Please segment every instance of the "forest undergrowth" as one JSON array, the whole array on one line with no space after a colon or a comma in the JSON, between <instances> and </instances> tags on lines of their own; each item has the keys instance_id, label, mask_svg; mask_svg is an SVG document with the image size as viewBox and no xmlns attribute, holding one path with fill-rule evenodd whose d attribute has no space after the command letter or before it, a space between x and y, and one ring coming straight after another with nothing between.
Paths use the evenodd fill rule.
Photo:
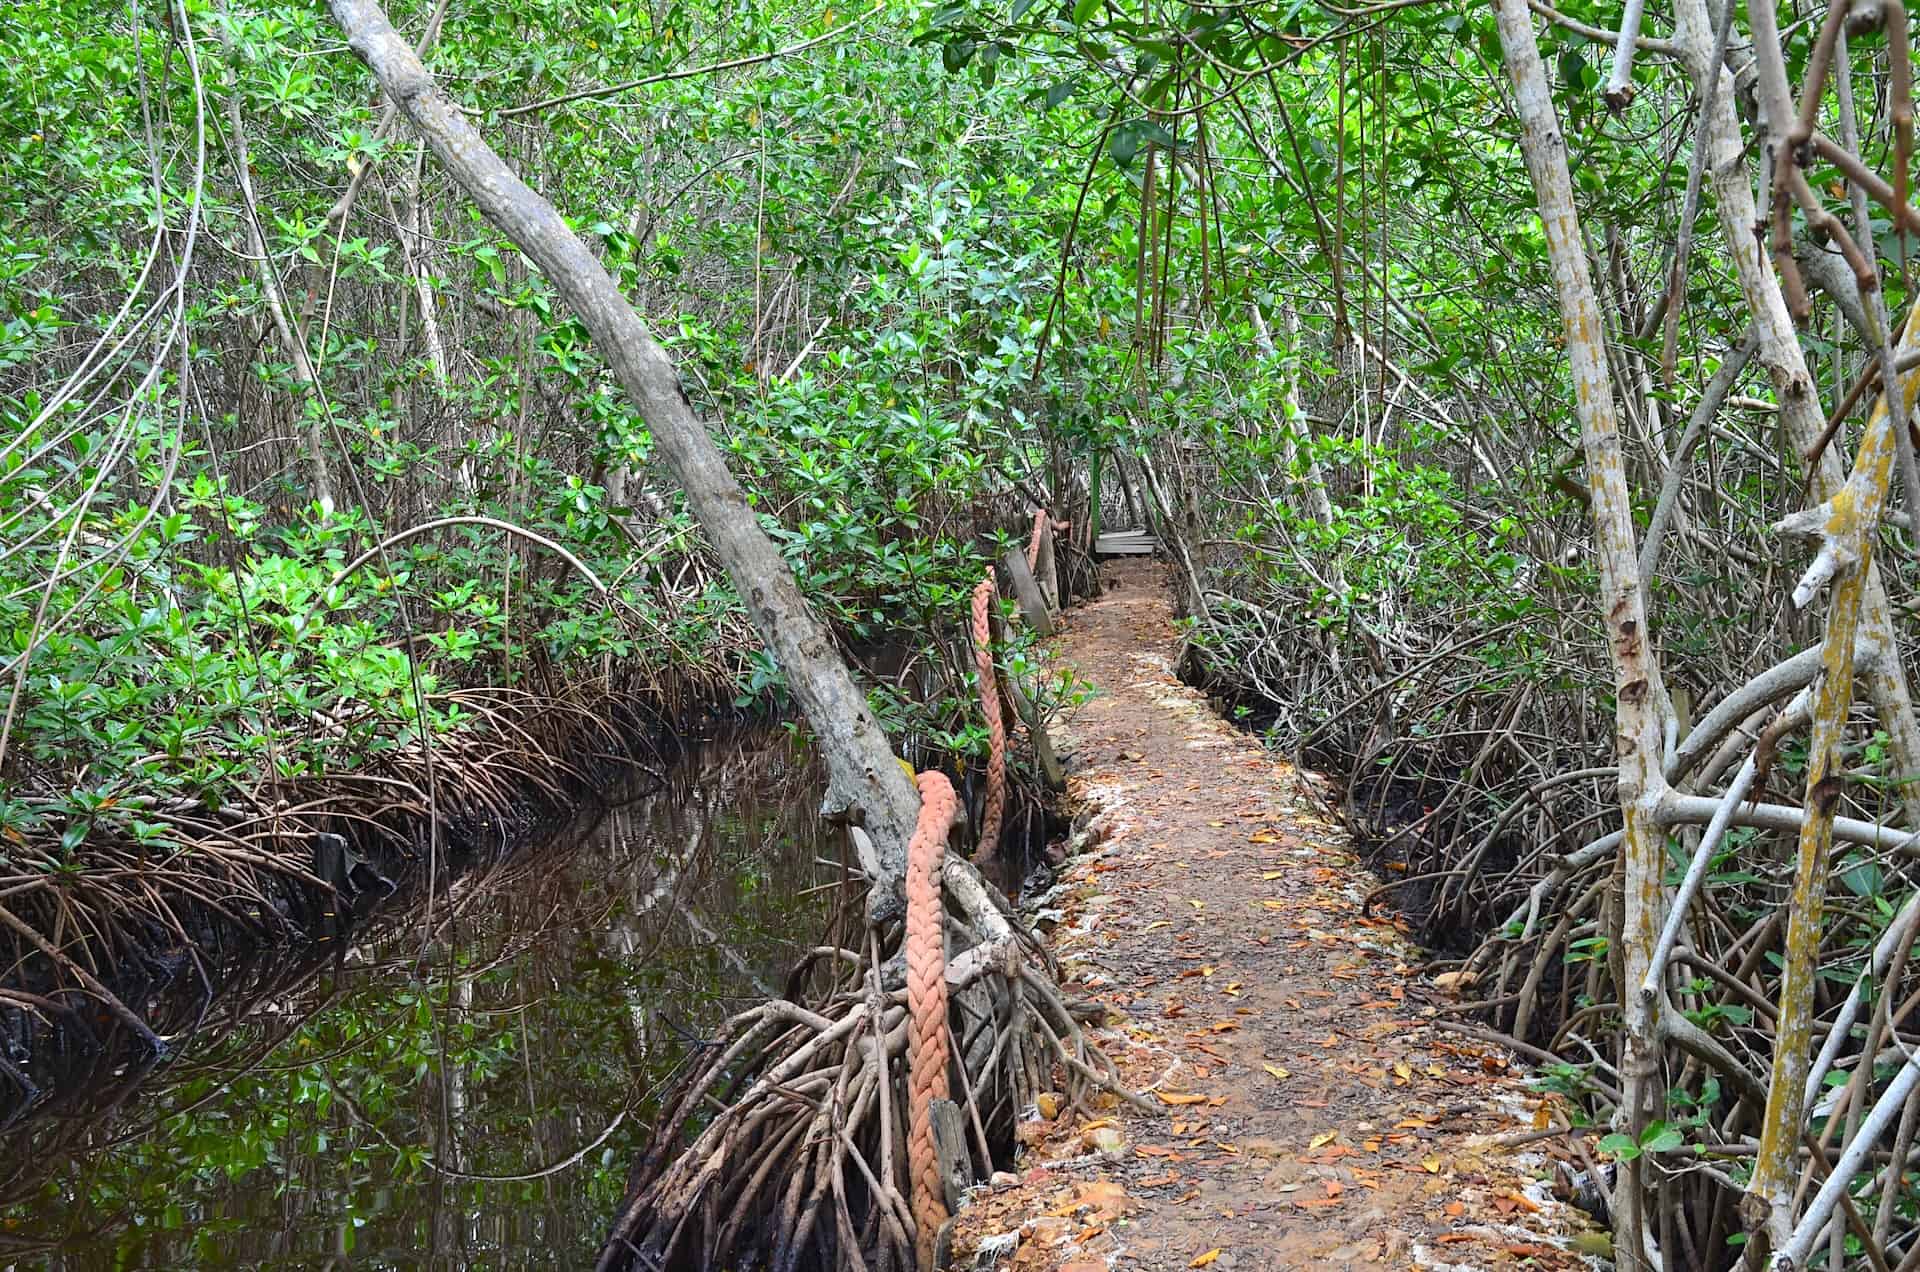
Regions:
<instances>
[{"instance_id":1,"label":"forest undergrowth","mask_svg":"<svg viewBox=\"0 0 1920 1272\"><path fill-rule=\"evenodd\" d=\"M27 0L0 13L0 188L0 950L0 995L18 1020L131 1009L101 978L120 950L181 944L207 915L265 927L373 843L497 831L632 741L624 720L712 701L825 718L810 659L864 663L864 703L839 706L960 779L968 805L993 746L965 626L969 594L1040 509L1069 525L1061 581L1072 591L1102 529L1150 528L1179 578L1195 675L1267 723L1275 743L1340 776L1390 903L1413 913L1483 1029L1508 1037L1582 1107L1613 1177L1616 1250L1630 1266L1920 1267L1913 836L1920 827L1912 394L1911 32L1897 0L1738 9L1706 3L1134 5L1126 0L968 0L918 7L399 3L384 17L459 105L437 122L366 77L365 4L296 11L217 0ZM869 736L835 761L860 779L897 867L910 792ZM1014 628L995 663L1042 723L1077 694ZM524 222L443 143L457 115L545 212ZM765 652L789 628L743 562L792 580L832 639ZM734 495L685 478L712 457Z\"/></svg>"}]
</instances>

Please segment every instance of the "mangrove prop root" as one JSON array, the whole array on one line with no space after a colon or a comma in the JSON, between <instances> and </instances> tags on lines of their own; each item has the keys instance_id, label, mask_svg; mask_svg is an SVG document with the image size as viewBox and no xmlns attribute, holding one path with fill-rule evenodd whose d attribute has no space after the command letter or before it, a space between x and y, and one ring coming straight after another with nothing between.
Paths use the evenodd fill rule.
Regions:
<instances>
[{"instance_id":1,"label":"mangrove prop root","mask_svg":"<svg viewBox=\"0 0 1920 1272\"><path fill-rule=\"evenodd\" d=\"M947 1217L932 1118L933 1101L949 1098L948 1069L949 1036L941 872L947 836L958 807L950 781L940 772L925 772L916 778L922 801L915 831L909 845L905 888L907 905L906 974L911 1035L909 1160L918 1267L926 1271L934 1266L937 1234Z\"/></svg>"},{"instance_id":2,"label":"mangrove prop root","mask_svg":"<svg viewBox=\"0 0 1920 1272\"><path fill-rule=\"evenodd\" d=\"M424 844L437 843L447 862L478 863L531 835L596 785L594 770L613 757L629 757L642 769L644 742L624 735L621 721L644 719L640 698L592 685L548 695L497 689L458 689L428 696L429 707L471 716L471 726L428 744L399 736L401 726L366 712L338 711L321 722L363 742L368 753L359 772L262 779L216 810L194 801L131 794L94 824L78 849L63 848L56 825L14 844L0 877L0 954L8 970L0 985L0 1009L27 1050L50 1057L102 1041L81 1021L94 1003L125 1036L149 1052L164 1052L168 1032L191 1027L192 1019L150 995L154 965L189 961L208 990L264 946L289 938L322 941L335 936L356 893L372 895L425 866ZM0 1108L53 1090L0 1070ZM323 876L319 845L329 838L343 841L350 866ZM120 816L137 816L160 832L143 842L124 830ZM66 1044L53 1036L63 1030L75 1033Z\"/></svg>"},{"instance_id":3,"label":"mangrove prop root","mask_svg":"<svg viewBox=\"0 0 1920 1272\"><path fill-rule=\"evenodd\" d=\"M936 1099L957 1097L974 1170L984 1172L1010 1160L1019 1116L1042 1090L1060 1091L1070 1107L1085 1108L1097 1092L1141 1103L1122 1088L1115 1066L1083 1032L1079 1010L1061 996L1043 946L1010 924L969 865L944 851L960 806L946 777L927 772L916 779L923 802L909 846L905 930L883 924L868 929L868 952L808 950L805 965L838 978L825 988L805 977L789 977L792 994L812 987L805 1003L779 998L733 1017L697 1049L670 1091L597 1261L601 1270L666 1268L931 1267L948 1210L931 1114Z\"/></svg>"},{"instance_id":4,"label":"mangrove prop root","mask_svg":"<svg viewBox=\"0 0 1920 1272\"><path fill-rule=\"evenodd\" d=\"M617 1214L597 1265L601 1270L676 1268L908 1267L917 1264L924 1226L909 1157L914 1033L907 988L885 983L898 966L884 947L810 1006L776 999L735 1017L690 1060L631 1175L628 1198ZM947 963L949 1066L964 1121L976 1125L976 1172L1010 1160L1018 1114L1043 1090L1059 1090L1070 1107L1083 1107L1102 1090L1127 1099L1110 1062L1082 1031L1039 966L957 957ZM965 940L964 926L948 916L947 934ZM851 1229L859 1248L845 1244Z\"/></svg>"}]
</instances>

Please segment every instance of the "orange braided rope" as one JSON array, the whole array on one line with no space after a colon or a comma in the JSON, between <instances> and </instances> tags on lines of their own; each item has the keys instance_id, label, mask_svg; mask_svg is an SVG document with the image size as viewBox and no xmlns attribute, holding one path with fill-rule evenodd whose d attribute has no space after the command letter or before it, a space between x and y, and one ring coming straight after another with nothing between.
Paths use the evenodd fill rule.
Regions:
<instances>
[{"instance_id":1,"label":"orange braided rope","mask_svg":"<svg viewBox=\"0 0 1920 1272\"><path fill-rule=\"evenodd\" d=\"M932 1123L932 1101L948 1098L949 1039L941 873L947 837L959 804L950 781L940 772L924 772L915 777L922 804L909 846L905 882L907 907L905 952L907 1000L911 1025L909 1044L909 1132L907 1145L911 1203L916 1231L916 1250L919 1268L927 1272L933 1269L937 1236L948 1215Z\"/></svg>"},{"instance_id":2,"label":"orange braided rope","mask_svg":"<svg viewBox=\"0 0 1920 1272\"><path fill-rule=\"evenodd\" d=\"M990 733L986 796L976 857L984 862L996 857L1007 798L1006 772L1008 739L1000 703L991 650L990 608L997 595L997 577L991 565L972 595L972 629L980 704ZM1026 554L1029 570L1037 570L1044 534L1058 528L1045 508L1036 510Z\"/></svg>"},{"instance_id":3,"label":"orange braided rope","mask_svg":"<svg viewBox=\"0 0 1920 1272\"><path fill-rule=\"evenodd\" d=\"M911 1203L916 1229L916 1259L922 1272L933 1270L939 1230L949 1218L932 1125L932 1101L949 1098L948 1069L950 1045L945 975L944 912L941 896L941 872L948 830L957 814L958 799L949 780L939 772L925 772L915 777L922 805L909 846L905 883L907 992L910 1026L908 1159ZM972 594L971 618L981 704L988 723L990 740L986 802L980 840L980 856L990 859L997 847L1006 799L1006 735L991 650L990 610L998 589L992 567ZM1042 535L1052 526L1047 511L1037 511L1027 554L1029 569L1037 567Z\"/></svg>"},{"instance_id":4,"label":"orange braided rope","mask_svg":"<svg viewBox=\"0 0 1920 1272\"><path fill-rule=\"evenodd\" d=\"M1008 739L1000 706L991 648L990 608L997 594L995 572L989 567L985 577L972 593L972 631L980 702L989 732L989 749L986 796L977 848L977 858L982 861L992 860L997 852L1006 799L1006 759Z\"/></svg>"}]
</instances>

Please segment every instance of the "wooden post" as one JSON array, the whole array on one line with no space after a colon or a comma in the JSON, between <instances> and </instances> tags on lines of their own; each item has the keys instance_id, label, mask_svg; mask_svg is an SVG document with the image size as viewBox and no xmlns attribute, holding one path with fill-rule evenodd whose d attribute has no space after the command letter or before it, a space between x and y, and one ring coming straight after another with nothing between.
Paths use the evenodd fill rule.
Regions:
<instances>
[{"instance_id":1,"label":"wooden post","mask_svg":"<svg viewBox=\"0 0 1920 1272\"><path fill-rule=\"evenodd\" d=\"M935 1099L930 1105L936 1153L940 1163L942 1178L949 1214L957 1214L965 1201L965 1190L972 1181L972 1168L966 1140L965 1119L958 1104L950 1099Z\"/></svg>"},{"instance_id":2,"label":"wooden post","mask_svg":"<svg viewBox=\"0 0 1920 1272\"><path fill-rule=\"evenodd\" d=\"M1024 552L1017 547L1008 549L1002 559L1001 569L1011 583L1023 616L1036 633L1042 637L1051 636L1055 631L1049 605L1027 564Z\"/></svg>"},{"instance_id":3,"label":"wooden post","mask_svg":"<svg viewBox=\"0 0 1920 1272\"><path fill-rule=\"evenodd\" d=\"M1064 790L1066 784L1064 768L1058 757L1037 706L1012 679L1007 678L1007 689L1017 712L1026 725L1032 742L1036 759L1040 766L1044 780L1049 788L1056 791Z\"/></svg>"},{"instance_id":4,"label":"wooden post","mask_svg":"<svg viewBox=\"0 0 1920 1272\"><path fill-rule=\"evenodd\" d=\"M1101 520L1101 490L1105 454L1103 449L1097 449L1091 457L1089 483L1089 528L1090 542L1097 542L1100 534Z\"/></svg>"},{"instance_id":5,"label":"wooden post","mask_svg":"<svg viewBox=\"0 0 1920 1272\"><path fill-rule=\"evenodd\" d=\"M1055 554L1055 534L1050 520L1039 536L1039 547L1033 573L1050 612L1058 612L1061 606L1058 572Z\"/></svg>"}]
</instances>

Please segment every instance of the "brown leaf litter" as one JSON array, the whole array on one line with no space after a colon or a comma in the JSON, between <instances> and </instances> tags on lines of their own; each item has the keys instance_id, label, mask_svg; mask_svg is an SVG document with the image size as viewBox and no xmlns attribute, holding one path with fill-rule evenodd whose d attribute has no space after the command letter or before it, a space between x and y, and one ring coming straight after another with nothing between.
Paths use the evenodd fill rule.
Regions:
<instances>
[{"instance_id":1,"label":"brown leaf litter","mask_svg":"<svg viewBox=\"0 0 1920 1272\"><path fill-rule=\"evenodd\" d=\"M1074 1109L1044 1097L1021 1129L1021 1168L975 1190L956 1227L954 1267L1028 1272L1104 1272L1108 1269L1581 1268L1587 1263L1569 1244L1583 1217L1552 1199L1550 1158L1567 1147L1537 1132L1566 1120L1503 1050L1433 1027L1446 994L1412 968L1420 959L1400 918L1363 914L1361 900L1373 882L1302 775L1225 722L1170 670L1178 641L1159 568L1143 563L1121 568L1107 597L1069 613L1058 649L1098 691L1066 727L1071 801L1096 841L1065 868L1051 905L1063 916L1051 936L1070 993L1105 1005L1098 1041L1161 1111L1155 1117L1121 1105Z\"/></svg>"}]
</instances>

